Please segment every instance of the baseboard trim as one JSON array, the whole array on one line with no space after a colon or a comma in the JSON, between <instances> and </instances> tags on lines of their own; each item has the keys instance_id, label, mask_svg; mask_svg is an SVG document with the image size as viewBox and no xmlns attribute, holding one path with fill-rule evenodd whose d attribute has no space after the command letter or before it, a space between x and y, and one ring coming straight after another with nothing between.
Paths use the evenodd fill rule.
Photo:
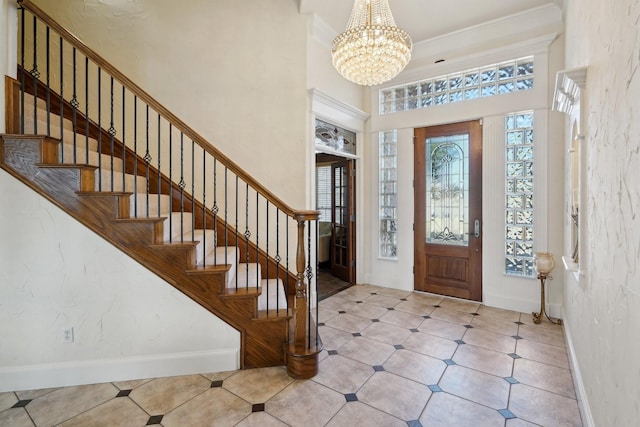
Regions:
<instances>
[{"instance_id":1,"label":"baseboard trim","mask_svg":"<svg viewBox=\"0 0 640 427\"><path fill-rule=\"evenodd\" d=\"M569 325L566 320L567 318L563 308L562 312L564 320L563 322L563 326L569 359L570 366L574 383L579 410L582 418L583 425L586 427L595 427L595 425L591 411L578 362L573 344L572 337Z\"/></svg>"},{"instance_id":2,"label":"baseboard trim","mask_svg":"<svg viewBox=\"0 0 640 427\"><path fill-rule=\"evenodd\" d=\"M67 362L9 367L0 367L0 392L27 390L129 380L227 371L239 369L239 350L232 348L215 350L131 357L118 359L110 359Z\"/></svg>"},{"instance_id":3,"label":"baseboard trim","mask_svg":"<svg viewBox=\"0 0 640 427\"><path fill-rule=\"evenodd\" d=\"M507 297L497 294L489 294L485 292L483 294L483 303L488 306L515 311L523 313L540 312L540 302L539 298L534 301L526 299L522 299ZM545 307L548 315L555 318L561 317L562 309L561 304L547 302Z\"/></svg>"}]
</instances>

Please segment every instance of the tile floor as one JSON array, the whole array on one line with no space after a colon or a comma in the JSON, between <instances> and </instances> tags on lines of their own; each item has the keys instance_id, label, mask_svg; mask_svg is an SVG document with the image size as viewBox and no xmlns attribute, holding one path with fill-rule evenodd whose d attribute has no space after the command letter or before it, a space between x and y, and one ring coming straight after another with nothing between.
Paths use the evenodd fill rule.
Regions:
<instances>
[{"instance_id":1,"label":"tile floor","mask_svg":"<svg viewBox=\"0 0 640 427\"><path fill-rule=\"evenodd\" d=\"M317 376L310 380L291 380L282 367L100 384L52 389L0 393L0 426L143 426L147 425L178 426L444 426L501 426L513 427L536 426L582 426L561 327L549 323L533 324L530 314L500 310L465 301L363 285L356 285L319 303L320 331L325 345Z\"/></svg>"}]
</instances>

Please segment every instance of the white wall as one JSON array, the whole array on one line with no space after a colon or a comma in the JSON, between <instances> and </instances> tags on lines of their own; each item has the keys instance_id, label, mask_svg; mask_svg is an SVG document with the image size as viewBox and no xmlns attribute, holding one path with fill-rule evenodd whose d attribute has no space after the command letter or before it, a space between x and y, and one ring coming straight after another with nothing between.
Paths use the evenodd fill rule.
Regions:
<instances>
[{"instance_id":1,"label":"white wall","mask_svg":"<svg viewBox=\"0 0 640 427\"><path fill-rule=\"evenodd\" d=\"M239 367L239 333L66 214L57 207L2 170L0 174L0 233L3 237L0 247L0 334L2 341L0 348L0 391L27 389L201 372L231 370ZM74 343L63 343L63 331L73 327Z\"/></svg>"},{"instance_id":2,"label":"white wall","mask_svg":"<svg viewBox=\"0 0 640 427\"><path fill-rule=\"evenodd\" d=\"M567 273L564 301L566 329L571 338L573 354L580 373L578 381L588 411L585 424L599 426L636 426L640 417L640 388L640 342L637 337L640 326L640 146L640 76L638 72L640 40L640 2L633 0L606 2L595 0L566 0L566 68L587 67L587 79L581 114L585 139L581 142L584 158L582 174L581 203L582 234L580 266L583 272L577 281L572 273ZM567 122L567 149L571 131Z\"/></svg>"}]
</instances>

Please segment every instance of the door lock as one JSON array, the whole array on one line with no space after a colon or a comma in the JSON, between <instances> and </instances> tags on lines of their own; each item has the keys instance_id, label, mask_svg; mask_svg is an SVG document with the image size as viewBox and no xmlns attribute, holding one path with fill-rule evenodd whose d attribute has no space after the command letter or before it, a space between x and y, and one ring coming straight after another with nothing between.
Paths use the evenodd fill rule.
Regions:
<instances>
[{"instance_id":1,"label":"door lock","mask_svg":"<svg viewBox=\"0 0 640 427\"><path fill-rule=\"evenodd\" d=\"M480 236L480 222L477 218L474 222L474 236L477 238L481 237Z\"/></svg>"}]
</instances>

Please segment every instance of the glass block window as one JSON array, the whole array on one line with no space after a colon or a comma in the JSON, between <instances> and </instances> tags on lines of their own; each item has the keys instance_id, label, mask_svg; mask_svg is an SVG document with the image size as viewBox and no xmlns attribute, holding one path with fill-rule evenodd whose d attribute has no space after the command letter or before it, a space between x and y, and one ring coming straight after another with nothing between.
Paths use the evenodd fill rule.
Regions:
<instances>
[{"instance_id":1,"label":"glass block window","mask_svg":"<svg viewBox=\"0 0 640 427\"><path fill-rule=\"evenodd\" d=\"M534 116L533 111L510 113L505 116L505 252L505 272L509 274L530 277L534 276L533 260L534 222L534 132L533 128Z\"/></svg>"},{"instance_id":2,"label":"glass block window","mask_svg":"<svg viewBox=\"0 0 640 427\"><path fill-rule=\"evenodd\" d=\"M331 165L324 166L316 166L316 208L320 213L319 221L327 222L331 222L332 197L331 178Z\"/></svg>"},{"instance_id":3,"label":"glass block window","mask_svg":"<svg viewBox=\"0 0 640 427\"><path fill-rule=\"evenodd\" d=\"M386 258L397 258L397 222L398 218L397 213L397 130L379 132L379 207L380 211L379 215L380 219L380 256Z\"/></svg>"},{"instance_id":4,"label":"glass block window","mask_svg":"<svg viewBox=\"0 0 640 427\"><path fill-rule=\"evenodd\" d=\"M522 58L480 67L390 88L379 90L379 115L465 101L468 100L532 89L534 85L534 60L532 56Z\"/></svg>"}]
</instances>

